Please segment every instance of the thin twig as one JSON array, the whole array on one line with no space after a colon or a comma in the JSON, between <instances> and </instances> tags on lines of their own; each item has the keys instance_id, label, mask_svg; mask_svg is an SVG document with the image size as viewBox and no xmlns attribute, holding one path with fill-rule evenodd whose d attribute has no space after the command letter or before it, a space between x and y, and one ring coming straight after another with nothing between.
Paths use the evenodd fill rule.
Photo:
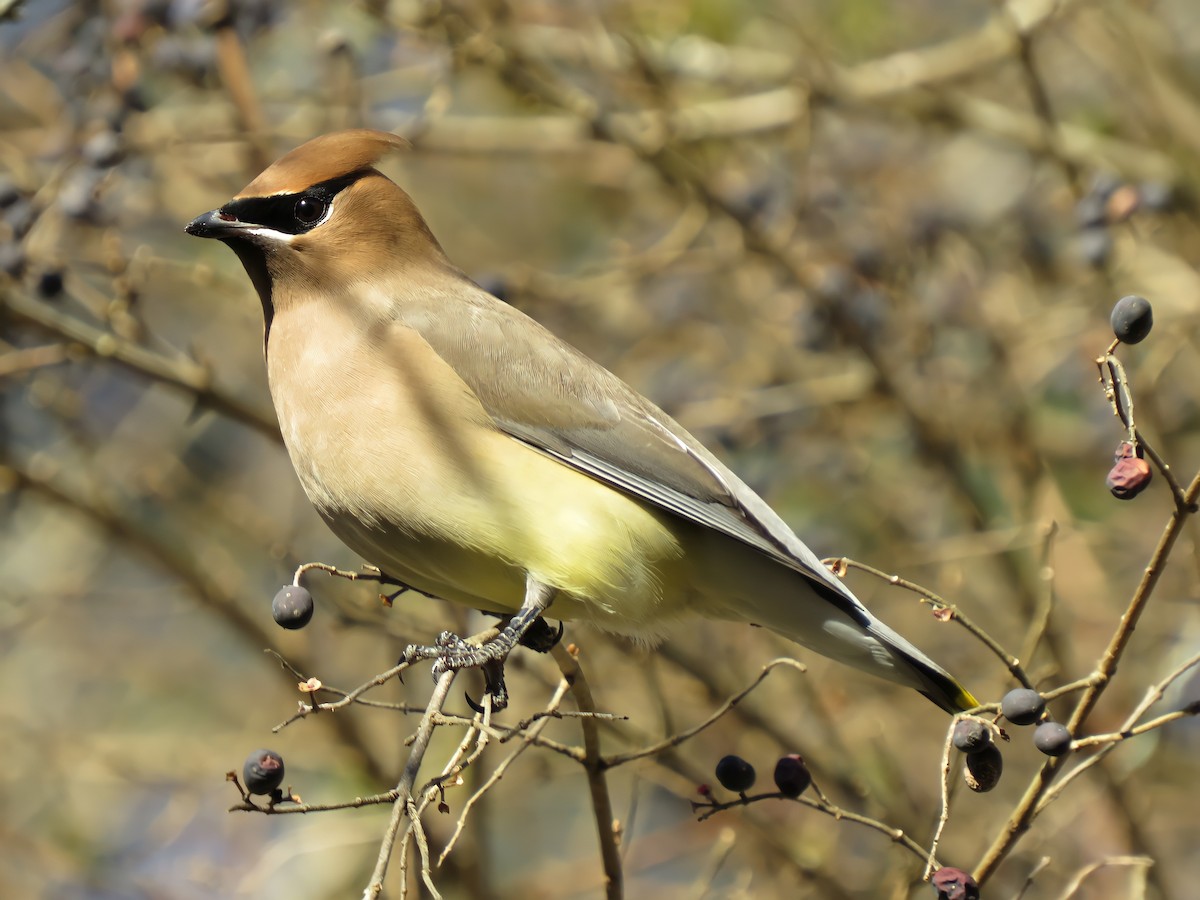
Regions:
<instances>
[{"instance_id":1,"label":"thin twig","mask_svg":"<svg viewBox=\"0 0 1200 900\"><path fill-rule=\"evenodd\" d=\"M705 730L718 721L760 685L775 668L782 666L790 667L802 673L808 671L804 665L796 660L788 658L777 658L764 666L752 682L744 688L731 696L705 719L696 725L675 734L663 740L637 750L613 755L605 758L603 762L606 768L611 768L646 757L658 755L681 744Z\"/></svg>"},{"instance_id":2,"label":"thin twig","mask_svg":"<svg viewBox=\"0 0 1200 900\"><path fill-rule=\"evenodd\" d=\"M956 621L981 642L1003 663L1010 672L1024 687L1032 688L1033 684L1022 667L1020 660L1008 652L980 626L962 612L958 607L921 585L894 574L890 574L864 563L845 557L823 559L822 562L840 576L849 568L860 570L893 585L917 594L921 597L921 602L930 604L935 614L944 613L951 619Z\"/></svg>"},{"instance_id":3,"label":"thin twig","mask_svg":"<svg viewBox=\"0 0 1200 900\"><path fill-rule=\"evenodd\" d=\"M1183 503L1176 505L1162 533L1132 597L1099 661L1091 683L1086 687L1067 724L1068 731L1076 735L1095 707L1112 677L1166 565L1167 560L1200 494L1200 475L1196 476L1184 494ZM1068 757L1047 760L1035 775L1021 799L976 868L975 877L981 886L986 882L1031 825L1043 798Z\"/></svg>"},{"instance_id":4,"label":"thin twig","mask_svg":"<svg viewBox=\"0 0 1200 900\"><path fill-rule=\"evenodd\" d=\"M301 814L360 808L391 803L396 800L397 794L395 788L383 793L362 797L356 797L351 800L320 804L290 804L286 806L273 805L261 806L247 800L229 808L228 812L257 812L266 815L278 815Z\"/></svg>"},{"instance_id":5,"label":"thin twig","mask_svg":"<svg viewBox=\"0 0 1200 900\"><path fill-rule=\"evenodd\" d=\"M414 783L434 730L433 713L441 711L457 673L452 669L443 673L438 679L428 705L426 714L419 724L409 757L395 789L396 799L393 804L392 815L384 835L373 873L363 893L363 900L373 900L382 893L383 883L395 842L408 809Z\"/></svg>"},{"instance_id":6,"label":"thin twig","mask_svg":"<svg viewBox=\"0 0 1200 900\"><path fill-rule=\"evenodd\" d=\"M536 740L542 730L549 724L552 716L570 688L569 682L564 677L559 683L545 710L546 715L535 722L528 732L520 735L521 743L503 760L493 769L486 780L465 803L456 823L455 829L439 856L438 865L440 866L454 848L464 829L468 816L483 796L503 778L508 769L525 750L536 745Z\"/></svg>"},{"instance_id":7,"label":"thin twig","mask_svg":"<svg viewBox=\"0 0 1200 900\"><path fill-rule=\"evenodd\" d=\"M99 358L111 360L154 381L172 386L193 396L200 407L208 408L250 427L277 442L282 440L275 418L271 413L251 407L236 397L213 385L210 374L204 366L184 358L171 359L120 338L112 333L85 322L44 303L33 300L14 290L0 290L0 307L18 320L28 322L84 348Z\"/></svg>"},{"instance_id":8,"label":"thin twig","mask_svg":"<svg viewBox=\"0 0 1200 900\"><path fill-rule=\"evenodd\" d=\"M1120 419L1127 432L1126 439L1135 447L1140 448L1156 467L1167 482L1177 507L1186 504L1183 488L1177 481L1171 468L1152 445L1148 443L1136 425L1133 412L1134 406L1133 396L1125 369L1119 358L1114 355L1111 349L1096 361L1100 374L1099 379L1115 415ZM1119 343L1114 341L1113 348Z\"/></svg>"},{"instance_id":9,"label":"thin twig","mask_svg":"<svg viewBox=\"0 0 1200 900\"><path fill-rule=\"evenodd\" d=\"M359 697L368 691L385 684L412 666L407 661L402 661L395 666L375 676L342 696L340 700L329 702L309 704L301 702L296 713L274 727L272 731L276 733L298 720L303 719L315 713L326 711L332 712L359 701ZM323 687L322 689L333 690Z\"/></svg>"},{"instance_id":10,"label":"thin twig","mask_svg":"<svg viewBox=\"0 0 1200 900\"><path fill-rule=\"evenodd\" d=\"M620 900L623 896L623 873L617 839L616 824L604 772L606 767L601 751L598 724L593 717L581 719L585 754L583 763L587 777L605 877L605 887L607 900ZM551 652L574 696L579 710L593 712L597 709L590 688L578 660L578 652L572 653L560 643L555 645Z\"/></svg>"},{"instance_id":11,"label":"thin twig","mask_svg":"<svg viewBox=\"0 0 1200 900\"><path fill-rule=\"evenodd\" d=\"M779 792L765 792L758 794L744 794L734 800L723 802L702 803L692 802L693 811L699 812L698 821L703 821L722 811L767 800L791 800L828 815L837 820L844 820L857 823L886 835L891 840L911 852L924 864L929 858L929 852L901 829L890 826L879 820L846 810L822 799L814 799L804 796L798 798L788 797ZM940 864L935 858L933 867L938 868Z\"/></svg>"},{"instance_id":12,"label":"thin twig","mask_svg":"<svg viewBox=\"0 0 1200 900\"><path fill-rule=\"evenodd\" d=\"M1059 900L1067 900L1076 895L1085 880L1093 873L1103 868L1112 866L1133 867L1140 869L1148 869L1154 865L1154 859L1142 856L1113 856L1084 867L1074 876L1061 895ZM1137 896L1132 893L1127 896Z\"/></svg>"},{"instance_id":13,"label":"thin twig","mask_svg":"<svg viewBox=\"0 0 1200 900\"><path fill-rule=\"evenodd\" d=\"M8 377L33 370L62 363L68 359L67 347L60 343L10 350L0 354L0 378Z\"/></svg>"},{"instance_id":14,"label":"thin twig","mask_svg":"<svg viewBox=\"0 0 1200 900\"><path fill-rule=\"evenodd\" d=\"M1031 623L1021 650L1021 659L1031 660L1039 645L1048 632L1055 603L1055 597L1053 557L1054 542L1058 534L1058 524L1053 522L1047 525L1040 552L1038 575L1045 585L1045 591L1039 599L1039 604Z\"/></svg>"},{"instance_id":15,"label":"thin twig","mask_svg":"<svg viewBox=\"0 0 1200 900\"><path fill-rule=\"evenodd\" d=\"M1173 721L1200 713L1200 709L1194 705L1163 715L1140 726L1136 724L1149 708L1161 699L1170 685L1193 667L1200 665L1200 653L1178 666L1163 679L1149 688L1145 697L1137 705L1126 719L1121 729L1109 734L1091 736L1073 741L1072 750L1097 745L1102 745L1098 753L1080 764L1068 773L1046 792L1034 812L1038 814L1064 790L1066 786L1077 778L1084 772L1098 764L1123 740L1154 729Z\"/></svg>"}]
</instances>

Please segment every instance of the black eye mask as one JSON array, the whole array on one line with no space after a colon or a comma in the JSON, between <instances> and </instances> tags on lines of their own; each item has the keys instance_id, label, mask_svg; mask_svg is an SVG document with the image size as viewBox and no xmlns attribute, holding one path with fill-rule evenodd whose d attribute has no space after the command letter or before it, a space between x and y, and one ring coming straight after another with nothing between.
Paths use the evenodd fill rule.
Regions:
<instances>
[{"instance_id":1,"label":"black eye mask","mask_svg":"<svg viewBox=\"0 0 1200 900\"><path fill-rule=\"evenodd\" d=\"M258 198L245 198L233 200L221 207L218 213L220 217L260 226L282 233L291 234L303 234L325 220L334 196L361 177L361 171L317 184L302 192Z\"/></svg>"}]
</instances>

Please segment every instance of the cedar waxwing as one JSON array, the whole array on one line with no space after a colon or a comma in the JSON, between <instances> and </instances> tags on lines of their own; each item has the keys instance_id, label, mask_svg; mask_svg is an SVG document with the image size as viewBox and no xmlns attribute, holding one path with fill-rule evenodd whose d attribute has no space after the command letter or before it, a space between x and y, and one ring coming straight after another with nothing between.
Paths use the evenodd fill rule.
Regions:
<instances>
[{"instance_id":1,"label":"cedar waxwing","mask_svg":"<svg viewBox=\"0 0 1200 900\"><path fill-rule=\"evenodd\" d=\"M305 492L334 533L355 552L414 589L488 611L516 614L499 637L479 648L449 634L409 656L437 657L436 672L502 660L540 615L585 620L607 631L654 642L674 623L694 615L759 624L832 659L913 688L950 713L978 703L953 677L869 612L756 494L671 418L612 374L519 311L482 290L450 262L407 193L373 167L382 156L406 145L396 135L363 129L320 136L280 158L228 203L191 221L187 233L223 241L238 255L263 304L269 384L286 447Z\"/></svg>"}]
</instances>

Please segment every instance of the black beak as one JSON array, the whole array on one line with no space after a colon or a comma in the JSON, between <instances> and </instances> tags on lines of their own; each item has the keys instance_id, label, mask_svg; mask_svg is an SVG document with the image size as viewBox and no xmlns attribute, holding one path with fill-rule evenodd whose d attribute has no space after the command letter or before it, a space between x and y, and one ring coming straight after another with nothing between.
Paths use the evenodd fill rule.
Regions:
<instances>
[{"instance_id":1,"label":"black beak","mask_svg":"<svg viewBox=\"0 0 1200 900\"><path fill-rule=\"evenodd\" d=\"M225 239L239 236L246 224L218 209L207 212L195 218L185 226L185 232L190 235L203 238Z\"/></svg>"}]
</instances>

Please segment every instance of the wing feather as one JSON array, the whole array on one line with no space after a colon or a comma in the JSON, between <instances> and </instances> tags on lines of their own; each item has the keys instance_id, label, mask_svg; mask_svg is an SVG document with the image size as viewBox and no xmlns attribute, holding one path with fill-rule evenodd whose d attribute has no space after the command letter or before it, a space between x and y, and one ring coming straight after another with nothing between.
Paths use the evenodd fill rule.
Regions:
<instances>
[{"instance_id":1,"label":"wing feather","mask_svg":"<svg viewBox=\"0 0 1200 900\"><path fill-rule=\"evenodd\" d=\"M436 296L429 303L397 309L397 322L415 329L459 373L501 430L532 448L672 514L717 531L758 550L813 581L821 594L865 628L873 619L863 606L803 543L768 505L676 422L602 366L580 353L524 314L475 287L465 318L456 315L453 324L440 315ZM503 385L491 373L504 371Z\"/></svg>"}]
</instances>

